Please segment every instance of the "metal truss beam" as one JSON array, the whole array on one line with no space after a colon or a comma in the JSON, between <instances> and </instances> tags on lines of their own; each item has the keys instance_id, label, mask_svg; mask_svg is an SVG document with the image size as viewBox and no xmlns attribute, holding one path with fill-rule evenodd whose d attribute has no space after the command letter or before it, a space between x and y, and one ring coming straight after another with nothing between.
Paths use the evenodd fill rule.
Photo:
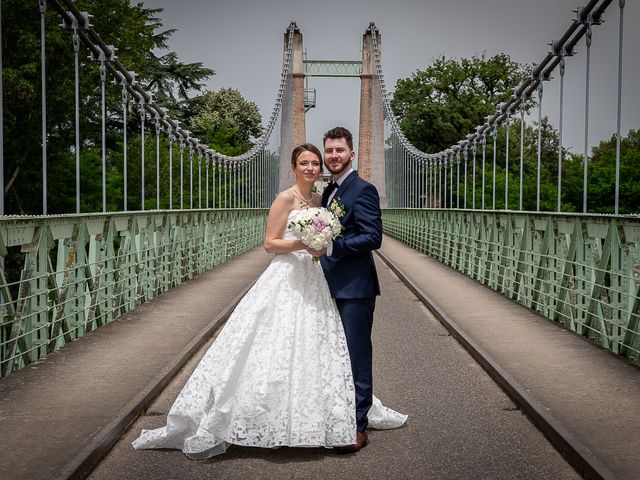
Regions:
<instances>
[{"instance_id":1,"label":"metal truss beam","mask_svg":"<svg viewBox=\"0 0 640 480\"><path fill-rule=\"evenodd\" d=\"M362 68L362 61L356 61L322 60L304 60L304 72L306 76L311 77L360 77Z\"/></svg>"}]
</instances>

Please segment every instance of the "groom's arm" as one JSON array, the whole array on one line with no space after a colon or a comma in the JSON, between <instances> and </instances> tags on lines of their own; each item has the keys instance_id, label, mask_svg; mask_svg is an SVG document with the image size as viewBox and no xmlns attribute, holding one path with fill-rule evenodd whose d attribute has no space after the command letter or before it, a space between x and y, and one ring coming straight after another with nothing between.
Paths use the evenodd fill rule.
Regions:
<instances>
[{"instance_id":1,"label":"groom's arm","mask_svg":"<svg viewBox=\"0 0 640 480\"><path fill-rule=\"evenodd\" d=\"M366 184L356 197L353 208L355 227L352 233L334 239L330 256L335 257L357 255L378 249L381 245L382 237L382 226L378 192L374 186L370 184Z\"/></svg>"}]
</instances>

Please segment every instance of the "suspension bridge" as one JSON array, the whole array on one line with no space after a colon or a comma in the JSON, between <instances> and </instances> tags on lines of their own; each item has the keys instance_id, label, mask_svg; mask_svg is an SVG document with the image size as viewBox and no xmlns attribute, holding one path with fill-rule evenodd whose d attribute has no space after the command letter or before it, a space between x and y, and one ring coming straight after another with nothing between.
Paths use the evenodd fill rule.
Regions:
<instances>
[{"instance_id":1,"label":"suspension bridge","mask_svg":"<svg viewBox=\"0 0 640 480\"><path fill-rule=\"evenodd\" d=\"M239 156L224 155L193 136L144 87L90 23L91 16L70 0L39 1L41 27L42 209L37 216L6 212L4 192L0 197L0 373L0 475L4 478L175 478L194 475L227 478L316 477L393 478L639 478L640 404L640 217L620 212L620 177L623 53L633 49L622 40L626 2L592 0L580 7L547 49L544 45L532 71L484 123L442 152L422 152L409 142L393 112L383 73L381 31L371 22L362 36L362 59L351 61L305 59L301 27L292 22L284 33L282 72L274 108L253 148ZM358 172L380 190L385 238L377 259L383 290L376 313L374 337L376 392L390 406L410 415L406 428L372 434L372 445L355 456L338 456L316 449L262 450L233 448L222 458L204 462L189 461L178 452L134 451L129 444L142 428L160 426L174 397L238 300L271 259L261 250L268 208L276 193L289 185L289 157L292 147L306 141L305 115L315 102L315 92L305 87L305 79L314 76L349 76L361 79ZM562 145L564 72L574 56L586 55L585 138L589 128L589 88L592 30L611 27L619 31L617 80L615 177L611 179L611 215L589 212L588 160L584 162L583 203L580 213L563 211L562 174L566 152ZM88 147L81 139L81 49L100 65L100 104L93 106L101 125L101 211L83 212L81 155ZM74 124L51 126L47 119L45 19L53 10L69 39L74 67ZM560 82L556 210L542 210L540 174L544 84ZM51 130L72 129L68 151L75 157L75 212L50 214L47 200L58 186L47 184ZM535 191L524 186L524 111L533 99L537 104L537 177ZM120 137L123 195L119 209L107 209L109 138ZM520 182L496 185L496 168L512 169L516 164ZM119 102L107 105L109 81L120 88ZM126 174L133 161L142 174L135 186ZM127 147L135 134L142 139L134 159ZM510 138L511 122L520 116L520 137ZM145 152L147 130L155 135L155 149ZM535 196L535 211L523 209L526 194ZM4 147L0 147L0 178L5 185ZM518 191L518 203L509 202L509 189Z\"/></svg>"}]
</instances>

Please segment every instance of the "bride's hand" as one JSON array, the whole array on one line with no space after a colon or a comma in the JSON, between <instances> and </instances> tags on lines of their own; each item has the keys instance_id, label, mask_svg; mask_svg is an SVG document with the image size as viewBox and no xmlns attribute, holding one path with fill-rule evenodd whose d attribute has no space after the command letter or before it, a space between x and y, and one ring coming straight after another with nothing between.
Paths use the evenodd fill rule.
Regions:
<instances>
[{"instance_id":1,"label":"bride's hand","mask_svg":"<svg viewBox=\"0 0 640 480\"><path fill-rule=\"evenodd\" d=\"M319 257L324 255L328 252L327 251L326 247L322 249L318 250L316 250L310 247L306 246L305 245L305 250L311 254L312 256Z\"/></svg>"}]
</instances>

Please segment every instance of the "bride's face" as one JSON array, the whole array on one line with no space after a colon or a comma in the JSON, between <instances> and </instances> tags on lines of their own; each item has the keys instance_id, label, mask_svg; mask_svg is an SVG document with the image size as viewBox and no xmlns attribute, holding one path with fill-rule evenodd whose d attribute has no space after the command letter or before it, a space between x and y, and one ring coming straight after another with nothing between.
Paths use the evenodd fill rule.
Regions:
<instances>
[{"instance_id":1,"label":"bride's face","mask_svg":"<svg viewBox=\"0 0 640 480\"><path fill-rule=\"evenodd\" d=\"M321 171L321 160L317 155L309 151L302 151L297 159L294 171L294 175L297 182L312 183L318 179Z\"/></svg>"}]
</instances>

